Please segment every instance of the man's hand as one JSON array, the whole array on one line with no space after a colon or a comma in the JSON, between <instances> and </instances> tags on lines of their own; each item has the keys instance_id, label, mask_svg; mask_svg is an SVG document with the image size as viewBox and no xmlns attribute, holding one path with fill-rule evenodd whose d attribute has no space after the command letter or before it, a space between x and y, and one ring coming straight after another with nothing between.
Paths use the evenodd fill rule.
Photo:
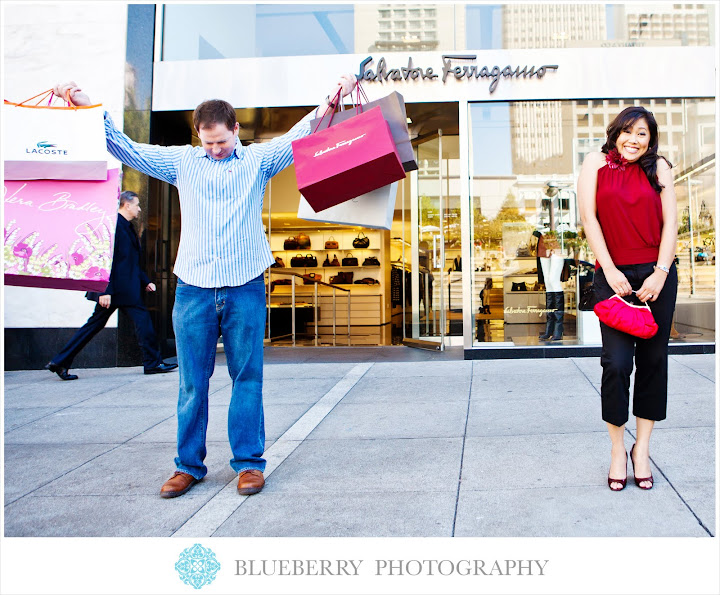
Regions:
<instances>
[{"instance_id":1,"label":"man's hand","mask_svg":"<svg viewBox=\"0 0 720 595\"><path fill-rule=\"evenodd\" d=\"M355 88L357 81L355 75L348 73L341 76L337 84L327 96L325 102L329 105L333 105L339 91L340 91L342 97L349 95Z\"/></svg>"},{"instance_id":2,"label":"man's hand","mask_svg":"<svg viewBox=\"0 0 720 595\"><path fill-rule=\"evenodd\" d=\"M348 95L353 91L356 86L357 82L356 76L350 73L341 75L338 85L342 90L342 96L344 97Z\"/></svg>"},{"instance_id":3,"label":"man's hand","mask_svg":"<svg viewBox=\"0 0 720 595\"><path fill-rule=\"evenodd\" d=\"M73 104L77 106L87 106L92 105L90 99L77 85L73 80L62 84L56 84L53 88L54 94L67 101L68 97L69 92L69 97Z\"/></svg>"},{"instance_id":4,"label":"man's hand","mask_svg":"<svg viewBox=\"0 0 720 595\"><path fill-rule=\"evenodd\" d=\"M111 303L111 296L109 295L102 295L100 296L99 297L99 304L100 306L105 308L109 308Z\"/></svg>"},{"instance_id":5,"label":"man's hand","mask_svg":"<svg viewBox=\"0 0 720 595\"><path fill-rule=\"evenodd\" d=\"M152 282L148 284L145 289L148 292L154 292L156 291L156 287L154 283L152 283Z\"/></svg>"}]
</instances>

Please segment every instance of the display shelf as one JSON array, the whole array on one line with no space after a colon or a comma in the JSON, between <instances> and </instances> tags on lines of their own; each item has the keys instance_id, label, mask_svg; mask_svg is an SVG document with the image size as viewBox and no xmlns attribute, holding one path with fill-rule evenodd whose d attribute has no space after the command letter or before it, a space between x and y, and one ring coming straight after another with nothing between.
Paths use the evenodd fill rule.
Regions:
<instances>
[{"instance_id":1,"label":"display shelf","mask_svg":"<svg viewBox=\"0 0 720 595\"><path fill-rule=\"evenodd\" d=\"M361 230L371 244L366 248L355 248L352 243L359 233L358 229L343 227L312 230L305 226L299 228L282 228L283 237L278 235L278 230L273 229L269 242L274 257L281 257L286 266L269 268L269 273L273 279L282 278L282 273L307 274L312 272L322 275L322 287L312 283L304 284L302 279L293 277L296 297L306 301L313 298L317 287L320 318L318 329L322 342L327 339L326 334L331 332L332 318L330 314L333 296L335 292L338 305L337 324L347 323L344 300L349 297L351 301L352 344L379 345L388 332L383 326L386 322L384 303L389 300L389 275L386 275L391 258L386 253L385 232L378 230ZM341 272L354 272L354 281L367 277L377 280L379 284L329 284L329 278ZM284 243L286 239L301 233L308 234L311 247L286 249ZM286 301L291 297L293 287L289 285L276 286L271 295L271 301L279 300ZM326 255L330 261L335 256L340 260L351 255L358 259L358 265L348 266L323 266ZM316 256L319 266L289 266L293 257L302 257L307 255ZM371 256L379 259L380 265L364 265L362 261ZM330 239L338 242L338 248L326 248L324 243ZM347 291L333 292L333 287Z\"/></svg>"},{"instance_id":2,"label":"display shelf","mask_svg":"<svg viewBox=\"0 0 720 595\"><path fill-rule=\"evenodd\" d=\"M297 249L272 249L273 253L278 252L288 252L301 253L299 254L310 252L352 252L375 251L380 251L380 248L354 248L346 249L342 248L334 249L327 249L299 248Z\"/></svg>"},{"instance_id":3,"label":"display shelf","mask_svg":"<svg viewBox=\"0 0 720 595\"><path fill-rule=\"evenodd\" d=\"M360 265L356 266L342 265L340 266L321 266L315 267L309 266L287 267L284 268L280 267L274 267L274 270L279 271L292 272L296 272L297 270L316 269L326 269L330 270L351 269L371 269L378 270L383 267L376 265Z\"/></svg>"}]
</instances>

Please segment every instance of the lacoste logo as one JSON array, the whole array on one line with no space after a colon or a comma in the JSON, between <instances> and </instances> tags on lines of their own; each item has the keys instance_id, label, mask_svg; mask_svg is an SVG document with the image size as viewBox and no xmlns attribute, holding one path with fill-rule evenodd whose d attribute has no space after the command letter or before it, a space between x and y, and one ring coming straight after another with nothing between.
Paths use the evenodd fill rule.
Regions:
<instances>
[{"instance_id":1,"label":"lacoste logo","mask_svg":"<svg viewBox=\"0 0 720 595\"><path fill-rule=\"evenodd\" d=\"M67 156L68 152L66 149L58 148L58 145L48 141L42 141L36 142L36 146L31 148L25 148L25 154L44 155L50 155Z\"/></svg>"},{"instance_id":2,"label":"lacoste logo","mask_svg":"<svg viewBox=\"0 0 720 595\"><path fill-rule=\"evenodd\" d=\"M359 136L352 139L337 142L335 146L329 147L319 150L315 152L314 157L317 157L329 152L337 149L343 146L350 146L353 142L363 138L367 134L363 134Z\"/></svg>"}]
</instances>

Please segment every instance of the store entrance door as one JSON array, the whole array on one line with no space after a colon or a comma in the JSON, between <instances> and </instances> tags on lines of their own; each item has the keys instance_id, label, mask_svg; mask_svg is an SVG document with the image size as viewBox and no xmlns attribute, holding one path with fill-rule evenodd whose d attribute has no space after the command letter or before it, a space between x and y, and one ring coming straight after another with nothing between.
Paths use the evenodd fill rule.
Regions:
<instances>
[{"instance_id":1,"label":"store entrance door","mask_svg":"<svg viewBox=\"0 0 720 595\"><path fill-rule=\"evenodd\" d=\"M450 334L457 335L462 339L462 298L459 255L460 251L459 236L453 244L458 258L449 257L448 244L449 226L456 225L459 233L459 214L450 209L448 175L450 158L458 159L451 147L457 145L456 137L443 137L442 129L414 140L419 169L410 175L411 191L411 259L410 263L411 281L411 300L405 320L410 322L408 335L402 343L408 346L442 351L451 343ZM450 315L459 308L459 328L453 327L451 334ZM451 283L454 270L458 271L456 287Z\"/></svg>"}]
</instances>

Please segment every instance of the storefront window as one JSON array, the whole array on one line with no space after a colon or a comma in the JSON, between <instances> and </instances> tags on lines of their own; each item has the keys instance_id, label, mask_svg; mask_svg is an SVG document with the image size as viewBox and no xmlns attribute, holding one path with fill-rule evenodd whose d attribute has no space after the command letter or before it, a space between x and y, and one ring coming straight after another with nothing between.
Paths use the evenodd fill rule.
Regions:
<instances>
[{"instance_id":1,"label":"storefront window","mask_svg":"<svg viewBox=\"0 0 720 595\"><path fill-rule=\"evenodd\" d=\"M600 149L605 140L605 129L617 113L629 105L641 104L654 113L660 124L660 152L672 162L678 206L678 231L677 262L679 279L678 303L672 336L678 339L714 340L715 248L715 157L714 140L715 120L714 101L707 99L659 99L642 100L612 100L475 103L469 105L470 142L472 258L475 343L508 342L517 345L537 344L547 325L547 310L562 310L562 344L598 343L599 339L583 321L588 304L583 301L592 280L595 259L584 237L577 206L576 183L585 154ZM538 257L537 244L540 238L559 247L553 253L563 258L552 266ZM548 302L550 292L562 297L560 303ZM554 291L547 291L549 270Z\"/></svg>"}]
</instances>

